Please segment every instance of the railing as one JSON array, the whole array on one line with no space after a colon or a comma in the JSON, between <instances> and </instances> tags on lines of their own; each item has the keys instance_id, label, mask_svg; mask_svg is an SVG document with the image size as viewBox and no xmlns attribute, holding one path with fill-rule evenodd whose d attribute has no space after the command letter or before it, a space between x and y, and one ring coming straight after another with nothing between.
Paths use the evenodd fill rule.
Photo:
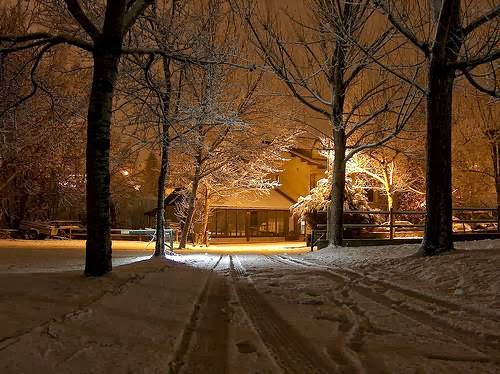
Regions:
<instances>
[{"instance_id":1,"label":"railing","mask_svg":"<svg viewBox=\"0 0 500 374\"><path fill-rule=\"evenodd\" d=\"M156 239L156 229L111 229L111 236L112 240L126 239L131 240L144 240L150 243ZM80 228L64 230L58 237L62 238L73 239L80 239L85 240L87 235L87 231L85 227ZM167 247L169 247L172 252L174 248L173 243L175 239L176 232L173 228L165 229L165 240Z\"/></svg>"},{"instance_id":2,"label":"railing","mask_svg":"<svg viewBox=\"0 0 500 374\"><path fill-rule=\"evenodd\" d=\"M383 223L347 223L343 225L343 230L356 229L361 230L359 234L360 238L373 238L374 235L382 236L391 240L402 234L407 237L409 235L421 237L424 229L425 217L425 211L397 211L392 209L387 211L380 210L376 211L345 211L344 214L354 214L372 217L382 216L386 217ZM453 229L454 233L472 234L481 233L500 233L500 217L499 210L495 208L471 208L467 207L461 208L453 208L454 215L458 215L464 218L453 219ZM311 249L320 241L326 237L326 225L320 224L312 231L311 238ZM477 219L477 215L483 216ZM396 219L402 217L406 219ZM483 217L488 215L490 218ZM368 231L364 233L363 230Z\"/></svg>"},{"instance_id":3,"label":"railing","mask_svg":"<svg viewBox=\"0 0 500 374\"><path fill-rule=\"evenodd\" d=\"M326 235L327 231L326 228L326 224L318 224L315 229L312 230L310 244L311 252L313 251L314 247L315 246L321 241L326 239Z\"/></svg>"},{"instance_id":4,"label":"railing","mask_svg":"<svg viewBox=\"0 0 500 374\"><path fill-rule=\"evenodd\" d=\"M156 239L156 230L152 229L121 229L121 235L130 235L149 236L150 238L148 245ZM164 229L165 237L165 244L170 250L172 253L174 250L174 229Z\"/></svg>"}]
</instances>

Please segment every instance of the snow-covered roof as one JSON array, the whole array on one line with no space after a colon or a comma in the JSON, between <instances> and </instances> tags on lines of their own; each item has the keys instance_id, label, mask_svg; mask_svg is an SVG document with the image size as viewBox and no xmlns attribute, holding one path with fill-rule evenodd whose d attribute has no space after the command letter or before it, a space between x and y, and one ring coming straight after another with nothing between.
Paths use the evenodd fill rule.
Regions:
<instances>
[{"instance_id":1,"label":"snow-covered roof","mask_svg":"<svg viewBox=\"0 0 500 374\"><path fill-rule=\"evenodd\" d=\"M268 192L263 192L251 191L239 193L213 204L214 207L254 209L289 210L292 204L284 195L275 190L271 190Z\"/></svg>"}]
</instances>

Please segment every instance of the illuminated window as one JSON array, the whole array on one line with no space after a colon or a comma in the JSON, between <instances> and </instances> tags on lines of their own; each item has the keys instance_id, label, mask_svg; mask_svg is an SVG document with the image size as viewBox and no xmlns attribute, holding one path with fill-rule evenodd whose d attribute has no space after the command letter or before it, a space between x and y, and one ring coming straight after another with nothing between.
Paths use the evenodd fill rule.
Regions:
<instances>
[{"instance_id":1,"label":"illuminated window","mask_svg":"<svg viewBox=\"0 0 500 374\"><path fill-rule=\"evenodd\" d=\"M226 213L227 226L227 230L226 235L229 236L236 236L237 234L237 211L235 210L227 210Z\"/></svg>"},{"instance_id":2,"label":"illuminated window","mask_svg":"<svg viewBox=\"0 0 500 374\"><path fill-rule=\"evenodd\" d=\"M238 210L237 213L237 236L244 237L242 236L246 236L246 228L245 230L246 224L246 211L242 210Z\"/></svg>"},{"instance_id":3,"label":"illuminated window","mask_svg":"<svg viewBox=\"0 0 500 374\"><path fill-rule=\"evenodd\" d=\"M246 237L248 233L252 237L262 237L285 236L288 230L289 222L289 211L261 210L252 210L252 211L240 209L217 209L210 218L208 227L213 237Z\"/></svg>"}]
</instances>

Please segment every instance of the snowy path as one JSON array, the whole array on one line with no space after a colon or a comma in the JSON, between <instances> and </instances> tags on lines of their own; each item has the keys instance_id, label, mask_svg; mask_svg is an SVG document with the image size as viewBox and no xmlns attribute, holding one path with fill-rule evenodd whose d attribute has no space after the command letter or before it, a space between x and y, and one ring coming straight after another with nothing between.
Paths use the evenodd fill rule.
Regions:
<instances>
[{"instance_id":1,"label":"snowy path","mask_svg":"<svg viewBox=\"0 0 500 374\"><path fill-rule=\"evenodd\" d=\"M290 254L244 255L236 253L182 255L169 257L169 261L145 261L116 268L111 275L97 279L87 279L75 272L35 274L23 273L0 273L0 373L11 373L292 373L500 373L500 317L494 283L481 294L472 292L485 280L478 280L461 265L464 260L476 271L481 263L482 275L489 283L498 279L500 247L496 243L486 251L460 251L431 262L424 258L404 257L411 248L402 248L400 256L367 259L374 254L360 256L361 251L336 249L305 255ZM446 285L452 284L451 290L438 282L435 278L446 278ZM428 279L417 276L432 271L437 275ZM464 290L464 294L455 293L457 284Z\"/></svg>"},{"instance_id":2,"label":"snowy path","mask_svg":"<svg viewBox=\"0 0 500 374\"><path fill-rule=\"evenodd\" d=\"M311 372L324 373L332 372L334 368L323 355L318 352L291 324L281 317L279 313L267 302L262 294L257 290L252 281L246 282L248 275L237 256L230 256L230 265L231 275L235 283L238 296L241 305L247 314L257 332L258 332L262 341L266 346L276 363L285 373L307 373Z\"/></svg>"},{"instance_id":3,"label":"snowy path","mask_svg":"<svg viewBox=\"0 0 500 374\"><path fill-rule=\"evenodd\" d=\"M233 256L229 256L231 278L239 303L259 340L253 345L264 345L270 358L285 373L324 372L366 373L377 372L415 372L415 368L420 368L422 372L475 372L496 373L500 366L500 327L498 315L493 311L484 310L480 313L464 306L372 278L357 271L313 263L285 255L271 256Z\"/></svg>"},{"instance_id":4,"label":"snowy path","mask_svg":"<svg viewBox=\"0 0 500 374\"><path fill-rule=\"evenodd\" d=\"M221 277L216 277L213 271L220 263L222 255L215 262L211 270L212 272L204 284L196 304L194 306L189 321L180 338L178 347L169 365L169 371L176 374L182 370L190 372L203 372L205 368L210 367L212 372L226 372L226 358L228 334L229 317L227 282ZM196 330L196 343L193 335Z\"/></svg>"}]
</instances>

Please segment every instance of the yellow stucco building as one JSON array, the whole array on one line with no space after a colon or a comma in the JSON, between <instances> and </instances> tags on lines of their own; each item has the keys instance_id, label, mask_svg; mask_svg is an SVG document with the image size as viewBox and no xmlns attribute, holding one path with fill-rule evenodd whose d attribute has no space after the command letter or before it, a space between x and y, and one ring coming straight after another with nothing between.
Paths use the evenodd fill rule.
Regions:
<instances>
[{"instance_id":1,"label":"yellow stucco building","mask_svg":"<svg viewBox=\"0 0 500 374\"><path fill-rule=\"evenodd\" d=\"M312 141L310 147L291 150L281 172L276 177L281 185L277 188L264 193L250 192L243 192L214 204L208 227L212 240L216 242L268 241L295 240L303 239L303 233L300 223L290 214L290 208L297 200L299 196L307 195L312 187L316 186L316 182L325 176L326 164L326 159L316 152L316 142Z\"/></svg>"}]
</instances>

